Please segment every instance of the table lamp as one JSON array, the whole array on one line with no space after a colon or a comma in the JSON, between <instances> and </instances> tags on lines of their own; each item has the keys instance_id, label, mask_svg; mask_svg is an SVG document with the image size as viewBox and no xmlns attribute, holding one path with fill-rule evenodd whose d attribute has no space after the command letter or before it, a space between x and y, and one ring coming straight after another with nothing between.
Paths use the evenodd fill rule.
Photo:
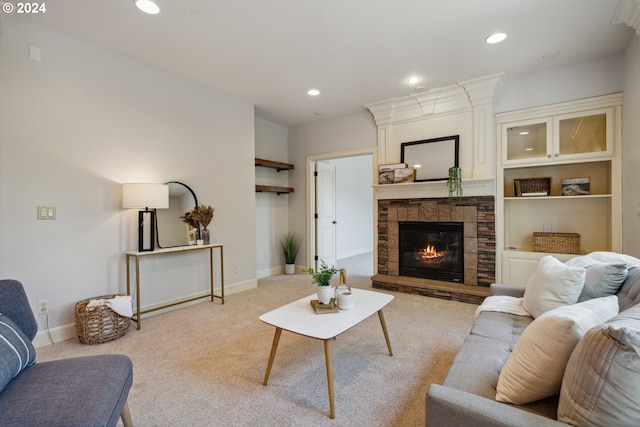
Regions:
<instances>
[{"instance_id":1,"label":"table lamp","mask_svg":"<svg viewBox=\"0 0 640 427\"><path fill-rule=\"evenodd\" d=\"M169 208L169 197L168 186L164 184L138 183L129 183L123 184L122 191L122 208L130 208L145 209L138 212L138 252L155 250L155 221L156 223L155 210L150 209Z\"/></svg>"}]
</instances>

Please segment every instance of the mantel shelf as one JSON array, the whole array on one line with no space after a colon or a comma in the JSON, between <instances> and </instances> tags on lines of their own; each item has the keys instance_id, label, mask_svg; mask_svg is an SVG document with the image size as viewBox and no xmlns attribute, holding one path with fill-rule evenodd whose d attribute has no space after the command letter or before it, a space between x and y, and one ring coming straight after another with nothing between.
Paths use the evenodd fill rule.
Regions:
<instances>
[{"instance_id":1,"label":"mantel shelf","mask_svg":"<svg viewBox=\"0 0 640 427\"><path fill-rule=\"evenodd\" d=\"M278 194L276 195L292 193L294 192L294 188L290 187L269 186L261 185L256 185L255 187L255 191L258 192L274 192Z\"/></svg>"},{"instance_id":2,"label":"mantel shelf","mask_svg":"<svg viewBox=\"0 0 640 427\"><path fill-rule=\"evenodd\" d=\"M442 181L434 181L418 182L395 184L381 184L373 185L376 199L430 198L437 198L448 197L448 193L447 180ZM462 185L464 197L490 196L494 194L494 179L476 179L463 179Z\"/></svg>"},{"instance_id":3,"label":"mantel shelf","mask_svg":"<svg viewBox=\"0 0 640 427\"><path fill-rule=\"evenodd\" d=\"M255 166L259 166L271 168L276 169L278 173L283 170L293 170L295 165L291 164L285 163L268 160L263 159L255 158Z\"/></svg>"}]
</instances>

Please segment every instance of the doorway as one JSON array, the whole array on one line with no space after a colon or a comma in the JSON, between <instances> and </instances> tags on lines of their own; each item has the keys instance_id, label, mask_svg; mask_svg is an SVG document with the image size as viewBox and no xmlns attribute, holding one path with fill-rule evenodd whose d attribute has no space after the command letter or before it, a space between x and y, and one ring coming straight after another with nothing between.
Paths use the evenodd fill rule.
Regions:
<instances>
[{"instance_id":1,"label":"doorway","mask_svg":"<svg viewBox=\"0 0 640 427\"><path fill-rule=\"evenodd\" d=\"M374 172L375 148L341 153L331 153L320 156L312 156L308 157L309 185L310 194L309 201L309 243L310 265L318 266L321 260L340 268L346 268L348 274L372 276L373 272L374 218L374 202L372 185L375 176Z\"/></svg>"}]
</instances>

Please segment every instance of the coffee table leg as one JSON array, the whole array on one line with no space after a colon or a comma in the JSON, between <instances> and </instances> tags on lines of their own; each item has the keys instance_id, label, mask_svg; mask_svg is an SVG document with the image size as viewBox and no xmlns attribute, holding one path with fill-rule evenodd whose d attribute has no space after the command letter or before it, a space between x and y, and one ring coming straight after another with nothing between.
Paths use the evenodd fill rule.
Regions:
<instances>
[{"instance_id":1,"label":"coffee table leg","mask_svg":"<svg viewBox=\"0 0 640 427\"><path fill-rule=\"evenodd\" d=\"M378 313L379 317L383 331L388 348L390 356L393 356L393 354L387 329L382 309L378 311Z\"/></svg>"},{"instance_id":2,"label":"coffee table leg","mask_svg":"<svg viewBox=\"0 0 640 427\"><path fill-rule=\"evenodd\" d=\"M331 353L330 339L326 339L324 342L325 351L326 367L328 387L329 400L330 408L330 418L335 419L334 393L332 366Z\"/></svg>"},{"instance_id":3,"label":"coffee table leg","mask_svg":"<svg viewBox=\"0 0 640 427\"><path fill-rule=\"evenodd\" d=\"M274 359L281 334L283 328L276 328L276 329L272 345L271 353L270 354L267 368L264 379L263 384L265 386L267 385L271 370Z\"/></svg>"}]
</instances>

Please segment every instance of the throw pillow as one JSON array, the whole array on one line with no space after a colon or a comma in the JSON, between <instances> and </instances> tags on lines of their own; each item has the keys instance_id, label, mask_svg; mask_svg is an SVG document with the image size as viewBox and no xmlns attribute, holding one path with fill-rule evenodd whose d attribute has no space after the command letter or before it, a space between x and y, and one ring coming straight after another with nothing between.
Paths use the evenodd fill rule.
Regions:
<instances>
[{"instance_id":1,"label":"throw pillow","mask_svg":"<svg viewBox=\"0 0 640 427\"><path fill-rule=\"evenodd\" d=\"M26 367L35 363L35 350L30 340L11 319L4 315L0 314L0 391L16 376Z\"/></svg>"},{"instance_id":2,"label":"throw pillow","mask_svg":"<svg viewBox=\"0 0 640 427\"><path fill-rule=\"evenodd\" d=\"M597 263L586 268L585 281L583 289L578 299L578 303L589 299L612 295L616 294L627 276L628 268L626 263L617 263L613 264Z\"/></svg>"},{"instance_id":3,"label":"throw pillow","mask_svg":"<svg viewBox=\"0 0 640 427\"><path fill-rule=\"evenodd\" d=\"M613 317L618 313L618 301L616 296L608 296L550 310L537 318L525 329L503 367L498 379L496 400L521 405L554 395L560 391L564 370L571 353L578 342L588 329Z\"/></svg>"},{"instance_id":4,"label":"throw pillow","mask_svg":"<svg viewBox=\"0 0 640 427\"><path fill-rule=\"evenodd\" d=\"M584 286L585 276L585 268L568 266L552 256L548 255L541 258L536 269L526 283L525 292L523 296L523 307L527 311L535 318L545 312L558 307L576 303L581 292Z\"/></svg>"},{"instance_id":5,"label":"throw pillow","mask_svg":"<svg viewBox=\"0 0 640 427\"><path fill-rule=\"evenodd\" d=\"M558 420L577 426L640 426L640 356L640 305L636 305L603 324L590 329L576 347L568 362L562 383L558 408Z\"/></svg>"}]
</instances>

